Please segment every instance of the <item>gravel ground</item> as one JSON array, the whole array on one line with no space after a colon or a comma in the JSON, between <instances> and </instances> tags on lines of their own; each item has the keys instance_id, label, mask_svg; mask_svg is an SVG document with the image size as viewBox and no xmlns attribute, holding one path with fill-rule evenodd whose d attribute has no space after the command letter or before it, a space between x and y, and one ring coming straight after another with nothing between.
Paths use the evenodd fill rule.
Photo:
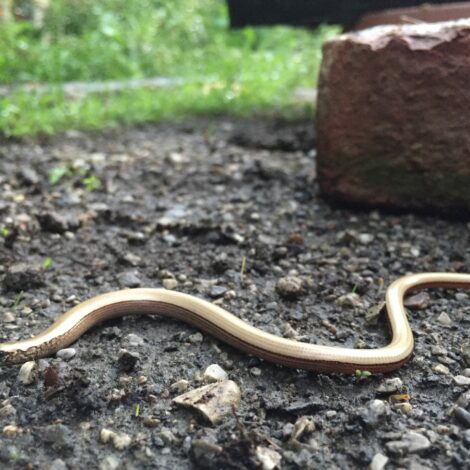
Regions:
<instances>
[{"instance_id":1,"label":"gravel ground","mask_svg":"<svg viewBox=\"0 0 470 470\"><path fill-rule=\"evenodd\" d=\"M72 132L56 138L2 143L0 150L0 286L0 340L17 339L40 331L74 304L105 291L138 286L173 288L211 300L266 331L311 342L350 347L377 347L387 343L388 332L384 315L374 316L384 297L385 287L394 279L409 272L433 270L470 272L469 226L464 222L417 216L343 210L332 207L318 197L314 161L312 123L248 122L221 118L107 131L93 134ZM244 354L183 323L157 317L127 317L95 327L59 357L41 360L33 370L10 365L0 371L0 468L80 469L207 468L358 468L468 468L470 455L470 302L466 292L432 291L408 299L416 346L413 360L394 374L325 375L279 367ZM198 389L211 379L205 371L211 363L221 367L210 369L224 379L224 370L241 391L241 403L212 424L195 409L182 407L171 401L186 390Z\"/></svg>"}]
</instances>

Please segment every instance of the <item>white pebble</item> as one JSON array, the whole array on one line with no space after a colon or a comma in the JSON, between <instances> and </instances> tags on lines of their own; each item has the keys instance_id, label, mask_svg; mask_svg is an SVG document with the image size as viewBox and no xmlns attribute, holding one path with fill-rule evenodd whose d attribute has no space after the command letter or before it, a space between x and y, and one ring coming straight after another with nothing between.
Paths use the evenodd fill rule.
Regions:
<instances>
[{"instance_id":1,"label":"white pebble","mask_svg":"<svg viewBox=\"0 0 470 470\"><path fill-rule=\"evenodd\" d=\"M121 450L125 448L129 447L132 441L129 435L123 434L118 434L111 430L103 428L100 434L100 439L102 443L107 443L111 441L116 449Z\"/></svg>"},{"instance_id":2,"label":"white pebble","mask_svg":"<svg viewBox=\"0 0 470 470\"><path fill-rule=\"evenodd\" d=\"M238 408L240 403L241 395L240 389L236 383L227 379L226 381L221 381L198 388L185 393L173 399L174 404L193 408L197 410L201 413L213 424L220 423L226 416L233 415L233 410Z\"/></svg>"},{"instance_id":3,"label":"white pebble","mask_svg":"<svg viewBox=\"0 0 470 470\"><path fill-rule=\"evenodd\" d=\"M23 364L20 369L17 377L18 381L24 385L29 385L33 383L35 379L35 375L36 363L35 361L28 361Z\"/></svg>"},{"instance_id":4,"label":"white pebble","mask_svg":"<svg viewBox=\"0 0 470 470\"><path fill-rule=\"evenodd\" d=\"M171 392L172 391L179 393L182 393L186 391L188 389L189 383L187 380L183 379L182 379L170 385Z\"/></svg>"},{"instance_id":5,"label":"white pebble","mask_svg":"<svg viewBox=\"0 0 470 470\"><path fill-rule=\"evenodd\" d=\"M433 367L433 371L440 374L445 375L449 375L450 371L449 372L449 368L442 364L437 364L437 365Z\"/></svg>"},{"instance_id":6,"label":"white pebble","mask_svg":"<svg viewBox=\"0 0 470 470\"><path fill-rule=\"evenodd\" d=\"M67 361L73 358L76 354L76 349L74 348L67 348L57 351L56 356L57 357L65 361Z\"/></svg>"},{"instance_id":7,"label":"white pebble","mask_svg":"<svg viewBox=\"0 0 470 470\"><path fill-rule=\"evenodd\" d=\"M375 454L370 464L369 469L372 470L381 470L385 467L389 460L389 458L381 453L376 453L378 454Z\"/></svg>"},{"instance_id":8,"label":"white pebble","mask_svg":"<svg viewBox=\"0 0 470 470\"><path fill-rule=\"evenodd\" d=\"M452 324L452 320L447 313L443 312L442 312L437 319L439 323L443 324L441 325L449 326Z\"/></svg>"},{"instance_id":9,"label":"white pebble","mask_svg":"<svg viewBox=\"0 0 470 470\"><path fill-rule=\"evenodd\" d=\"M279 453L274 450L270 448L261 446L257 446L256 451L256 455L258 459L261 464L261 470L272 470L279 467L282 457Z\"/></svg>"},{"instance_id":10,"label":"white pebble","mask_svg":"<svg viewBox=\"0 0 470 470\"><path fill-rule=\"evenodd\" d=\"M463 375L458 375L453 377L455 383L460 386L469 386L470 384L470 377L467 377Z\"/></svg>"},{"instance_id":11,"label":"white pebble","mask_svg":"<svg viewBox=\"0 0 470 470\"><path fill-rule=\"evenodd\" d=\"M204 381L209 383L227 379L228 375L226 371L221 367L217 364L212 364L208 366L204 372L203 377Z\"/></svg>"},{"instance_id":12,"label":"white pebble","mask_svg":"<svg viewBox=\"0 0 470 470\"><path fill-rule=\"evenodd\" d=\"M168 279L163 279L162 284L165 289L173 290L174 289L178 286L178 282L176 279L170 278L166 278Z\"/></svg>"}]
</instances>

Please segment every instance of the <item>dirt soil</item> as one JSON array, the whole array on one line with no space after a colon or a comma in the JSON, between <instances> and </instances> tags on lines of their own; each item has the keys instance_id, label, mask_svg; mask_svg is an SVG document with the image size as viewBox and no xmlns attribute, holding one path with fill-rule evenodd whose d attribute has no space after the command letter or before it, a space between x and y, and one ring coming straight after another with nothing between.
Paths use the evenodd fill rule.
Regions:
<instances>
[{"instance_id":1,"label":"dirt soil","mask_svg":"<svg viewBox=\"0 0 470 470\"><path fill-rule=\"evenodd\" d=\"M2 142L0 149L0 341L25 338L46 328L52 320L80 301L105 292L127 287L166 285L215 302L254 325L272 333L335 346L378 347L387 343L388 331L384 314L371 321L366 318L383 301L385 288L391 281L409 272L436 271L470 272L469 224L422 216L350 211L332 207L317 195L313 125L309 122L241 121L219 118L90 133L72 132L53 138ZM75 355L40 360L27 385L19 380L19 364L0 368L0 468L23 469L272 468L280 458L280 468L388 468L424 469L465 468L470 460L470 301L463 291L433 291L413 297L408 304L417 347L411 362L393 374L327 375L280 367L240 352L183 323L157 317L130 316L95 327L74 344ZM217 425L211 425L194 410L176 406L171 400L180 393L171 385L185 379L189 390L203 385L201 374L210 364L218 364L241 389L241 406ZM104 427L121 438L103 444L100 435Z\"/></svg>"}]
</instances>

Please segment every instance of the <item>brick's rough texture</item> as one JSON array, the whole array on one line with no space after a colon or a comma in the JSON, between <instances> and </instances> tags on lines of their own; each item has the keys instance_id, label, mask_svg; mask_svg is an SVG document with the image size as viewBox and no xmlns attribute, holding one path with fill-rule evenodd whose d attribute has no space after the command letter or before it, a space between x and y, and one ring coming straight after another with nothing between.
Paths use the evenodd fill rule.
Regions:
<instances>
[{"instance_id":1,"label":"brick's rough texture","mask_svg":"<svg viewBox=\"0 0 470 470\"><path fill-rule=\"evenodd\" d=\"M319 85L317 112L318 154L318 177L322 192L331 198L355 205L410 210L423 210L458 215L470 213L470 19L452 22L398 26L383 26L344 35L325 43Z\"/></svg>"}]
</instances>

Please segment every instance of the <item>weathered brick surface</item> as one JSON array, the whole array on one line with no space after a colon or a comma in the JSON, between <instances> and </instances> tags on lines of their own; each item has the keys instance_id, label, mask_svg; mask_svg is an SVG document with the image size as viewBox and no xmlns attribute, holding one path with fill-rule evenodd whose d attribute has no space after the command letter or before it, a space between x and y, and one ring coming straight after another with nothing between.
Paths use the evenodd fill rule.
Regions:
<instances>
[{"instance_id":1,"label":"weathered brick surface","mask_svg":"<svg viewBox=\"0 0 470 470\"><path fill-rule=\"evenodd\" d=\"M457 214L470 213L470 19L453 22L399 26L383 26L341 36L326 43L320 75L317 114L318 150L318 176L322 192L331 198L351 204L412 210L423 210Z\"/></svg>"}]
</instances>

